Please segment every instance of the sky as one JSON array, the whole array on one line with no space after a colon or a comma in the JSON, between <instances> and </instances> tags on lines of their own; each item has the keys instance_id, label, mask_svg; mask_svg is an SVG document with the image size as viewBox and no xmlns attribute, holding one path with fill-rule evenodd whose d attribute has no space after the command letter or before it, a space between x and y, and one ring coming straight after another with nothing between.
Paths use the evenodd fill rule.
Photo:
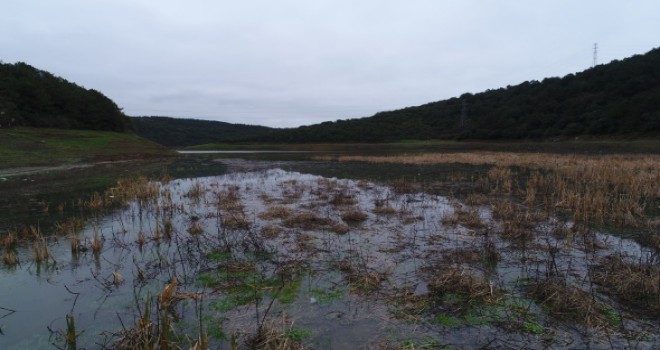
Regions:
<instances>
[{"instance_id":1,"label":"sky","mask_svg":"<svg viewBox=\"0 0 660 350\"><path fill-rule=\"evenodd\" d=\"M280 127L293 127L333 120L366 117L380 111L393 110L515 84L582 71L592 66L596 42L598 65L645 52L660 46L660 0L613 1L609 0L458 0L241 0L2 0L0 15L0 61L7 63L24 62L85 87L103 92L130 116L171 116Z\"/></svg>"}]
</instances>

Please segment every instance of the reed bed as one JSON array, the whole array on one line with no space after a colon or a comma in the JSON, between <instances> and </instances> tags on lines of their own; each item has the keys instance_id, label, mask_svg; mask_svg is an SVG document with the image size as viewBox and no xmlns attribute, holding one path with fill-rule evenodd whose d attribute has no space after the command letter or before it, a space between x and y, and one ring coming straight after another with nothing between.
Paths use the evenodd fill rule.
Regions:
<instances>
[{"instance_id":1,"label":"reed bed","mask_svg":"<svg viewBox=\"0 0 660 350\"><path fill-rule=\"evenodd\" d=\"M648 212L656 211L660 198L660 155L575 155L535 153L487 152L460 152L458 153L438 153L415 155L389 156L358 156L316 157L320 159L347 162L358 162L429 165L459 163L474 165L487 165L492 166L482 181L486 180L493 194L503 195L508 194L524 197L523 203L531 207L538 206L549 212L565 211L569 213L574 221L581 222L640 228L649 227ZM393 185L395 189L407 186L396 180ZM471 201L485 202L485 198L472 196Z\"/></svg>"},{"instance_id":2,"label":"reed bed","mask_svg":"<svg viewBox=\"0 0 660 350\"><path fill-rule=\"evenodd\" d=\"M369 305L369 313L384 308L379 326L431 330L430 334L470 329L511 339L492 343L496 347L526 347L521 338L562 333L577 323L598 331L614 329L613 316L624 304L659 312L657 256L641 250L630 253L639 260L612 255L614 243L600 241L589 229L577 234L578 223L596 224L624 222L625 227L641 227L658 196L649 181L635 187L612 175L598 174L607 170L585 169L586 158L570 162L563 158L539 167L540 161L522 166L526 158L506 154L510 162L496 165L472 179L474 192L448 197L417 191L418 186L402 178L389 187L363 181L335 180L277 170L266 174L178 181L164 186L144 179L124 180L102 194L91 195L88 208L100 211L122 207L112 213L113 227L99 219L89 224L82 234L75 223L62 222L55 231L70 238L72 261L97 261L93 277L108 294L133 288L135 298L134 323L123 323L110 339L109 348L128 349L206 348L231 341L231 346L252 349L297 349L308 345L292 325L267 322L274 314L295 310L311 324L321 324L320 330L334 322L313 313L317 310L341 309L343 304ZM16 246L34 253L36 263L48 260L47 246L38 226L1 236L5 265L18 264ZM657 179L656 164L638 165L638 170L624 176ZM590 335L566 335L580 347ZM158 288L154 298L139 292L147 286ZM560 329L546 319L559 319L570 325ZM632 200L639 207L617 208L619 215L610 211ZM633 196L612 195L622 190L636 192ZM649 246L660 242L656 235L649 235ZM352 313L358 323L372 318ZM214 327L210 346L205 329ZM200 311L193 310L186 299L194 300ZM560 338L548 342L552 346L562 347ZM192 310L199 319L199 326L190 320ZM466 347L484 346L468 339ZM410 342L414 348L424 348L420 342ZM23 244L17 235L30 242ZM86 249L95 253L86 257Z\"/></svg>"}]
</instances>

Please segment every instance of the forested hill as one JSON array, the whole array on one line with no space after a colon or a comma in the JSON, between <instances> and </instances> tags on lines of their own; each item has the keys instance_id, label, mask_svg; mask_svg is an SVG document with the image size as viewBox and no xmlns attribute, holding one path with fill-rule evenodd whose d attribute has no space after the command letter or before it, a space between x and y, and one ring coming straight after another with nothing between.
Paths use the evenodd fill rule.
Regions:
<instances>
[{"instance_id":1,"label":"forested hill","mask_svg":"<svg viewBox=\"0 0 660 350\"><path fill-rule=\"evenodd\" d=\"M114 102L96 90L86 89L48 72L37 69L27 64L19 62L14 64L0 63L0 127L15 126L44 127L68 129L82 129L112 131L126 131L131 129L130 121L122 112Z\"/></svg>"},{"instance_id":2,"label":"forested hill","mask_svg":"<svg viewBox=\"0 0 660 350\"><path fill-rule=\"evenodd\" d=\"M372 117L330 122L280 131L252 140L263 142L376 142L412 139L546 139L587 135L621 135L660 136L660 49L654 49L646 54L634 56L620 61L615 61L560 78L548 78L541 81L528 81L518 85L474 94L465 94L460 97L398 110L378 113Z\"/></svg>"},{"instance_id":3,"label":"forested hill","mask_svg":"<svg viewBox=\"0 0 660 350\"><path fill-rule=\"evenodd\" d=\"M140 136L149 139L163 145L170 147L176 147L189 146L210 143L227 142L242 139L256 137L272 132L274 129L268 127L226 123L224 122L164 117L131 117L136 133Z\"/></svg>"}]
</instances>

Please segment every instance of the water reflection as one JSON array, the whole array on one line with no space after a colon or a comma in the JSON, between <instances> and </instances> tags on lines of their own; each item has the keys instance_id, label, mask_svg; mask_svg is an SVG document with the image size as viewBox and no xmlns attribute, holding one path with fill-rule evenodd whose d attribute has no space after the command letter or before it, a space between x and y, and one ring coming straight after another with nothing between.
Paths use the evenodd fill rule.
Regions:
<instances>
[{"instance_id":1,"label":"water reflection","mask_svg":"<svg viewBox=\"0 0 660 350\"><path fill-rule=\"evenodd\" d=\"M117 345L151 302L161 306L168 286L177 286L165 309L153 308L155 315L172 321L172 328L177 335L196 337L200 322L209 330L213 346L228 347L230 335L246 337L265 325L284 319L295 324L307 343L320 348L337 349L386 343L391 339L443 339L455 345L473 347L489 343L534 347L538 338L533 332L507 330L505 324L514 318L524 318L525 322L547 322L542 310L527 298L520 283L558 270L580 286L592 264L601 257L618 254L636 261L653 253L634 242L599 232L593 239L603 243L597 250L588 250L583 240L549 234L562 223L553 218L538 219L528 228L536 234L523 240L511 239L489 205L468 205L452 198L420 192L399 191L395 188L364 181L331 178L276 169L150 183L132 189L131 198L109 214L98 213L82 230L47 240L53 263L34 263L31 243L18 244L19 265L0 269L0 310L16 310L0 316L2 349L49 348L51 343L61 344L66 314L74 315L80 335L76 346L90 348ZM449 270L467 276L490 286L490 301L475 308L457 292L439 294L437 277ZM590 336L559 325L554 331L575 344L589 344ZM518 299L528 302L529 314L512 314ZM618 345L626 341L622 335L609 340ZM643 329L644 325L629 321L627 327ZM644 342L651 344L658 339L654 332Z\"/></svg>"}]
</instances>

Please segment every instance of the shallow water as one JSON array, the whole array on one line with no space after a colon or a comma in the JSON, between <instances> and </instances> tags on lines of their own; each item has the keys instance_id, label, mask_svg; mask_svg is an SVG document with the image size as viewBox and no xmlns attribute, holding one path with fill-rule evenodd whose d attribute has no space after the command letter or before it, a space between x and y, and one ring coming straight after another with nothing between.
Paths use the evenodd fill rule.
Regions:
<instances>
[{"instance_id":1,"label":"shallow water","mask_svg":"<svg viewBox=\"0 0 660 350\"><path fill-rule=\"evenodd\" d=\"M143 309L148 295L158 296L172 279L177 279L179 298L172 308L174 334L196 338L200 321L210 334L212 347L229 348L229 336L249 337L265 319L267 325L304 330L303 342L318 349L377 348L389 344L446 345L471 348L483 346L527 348L572 347L617 348L630 345L632 337L616 331L607 334L552 320L538 305L524 296L524 281L546 274L549 247L558 248L553 258L556 268L581 287L587 288L587 271L601 257L616 254L633 260L648 259L653 253L633 241L599 232L594 235L598 249L587 249L584 241L576 237L555 237L549 233L558 223L553 217L534 223L535 236L522 247L496 233L501 225L488 205L471 207L455 199L428 193L398 193L388 186L367 181L332 178L261 166L255 172L245 169L224 175L176 179L166 183L152 182L159 192L154 198L134 199L121 208L96 214L77 235L87 247L96 231L104 240L100 254L90 250L72 254L68 237L51 235L46 239L53 259L48 263L34 263L32 243L18 244L19 266L0 265L0 349L50 348L64 345L65 315L73 314L79 334L76 346L88 348L112 347L123 328L131 328ZM506 290L506 301L470 308L470 318L448 313L450 322L437 322L438 308L430 307L415 313L406 311L406 303L423 301L427 305L436 305L428 286L437 272L450 267L485 277L493 287ZM645 335L634 343L637 348L652 348L658 344L658 320L637 318L622 311L626 328ZM489 241L501 255L496 265L464 260L465 252L471 249L478 251ZM475 210L484 226L476 230L463 223L445 224L442 219L462 209ZM507 329L507 323L522 321L543 327L543 333ZM509 308L515 303L524 303L528 310L524 314ZM365 216L352 222L345 214L353 210ZM598 298L616 306L608 297L595 293ZM265 215L270 209L280 209L279 215ZM115 272L123 277L123 283L115 283ZM166 220L171 224L170 234L165 234Z\"/></svg>"}]
</instances>

